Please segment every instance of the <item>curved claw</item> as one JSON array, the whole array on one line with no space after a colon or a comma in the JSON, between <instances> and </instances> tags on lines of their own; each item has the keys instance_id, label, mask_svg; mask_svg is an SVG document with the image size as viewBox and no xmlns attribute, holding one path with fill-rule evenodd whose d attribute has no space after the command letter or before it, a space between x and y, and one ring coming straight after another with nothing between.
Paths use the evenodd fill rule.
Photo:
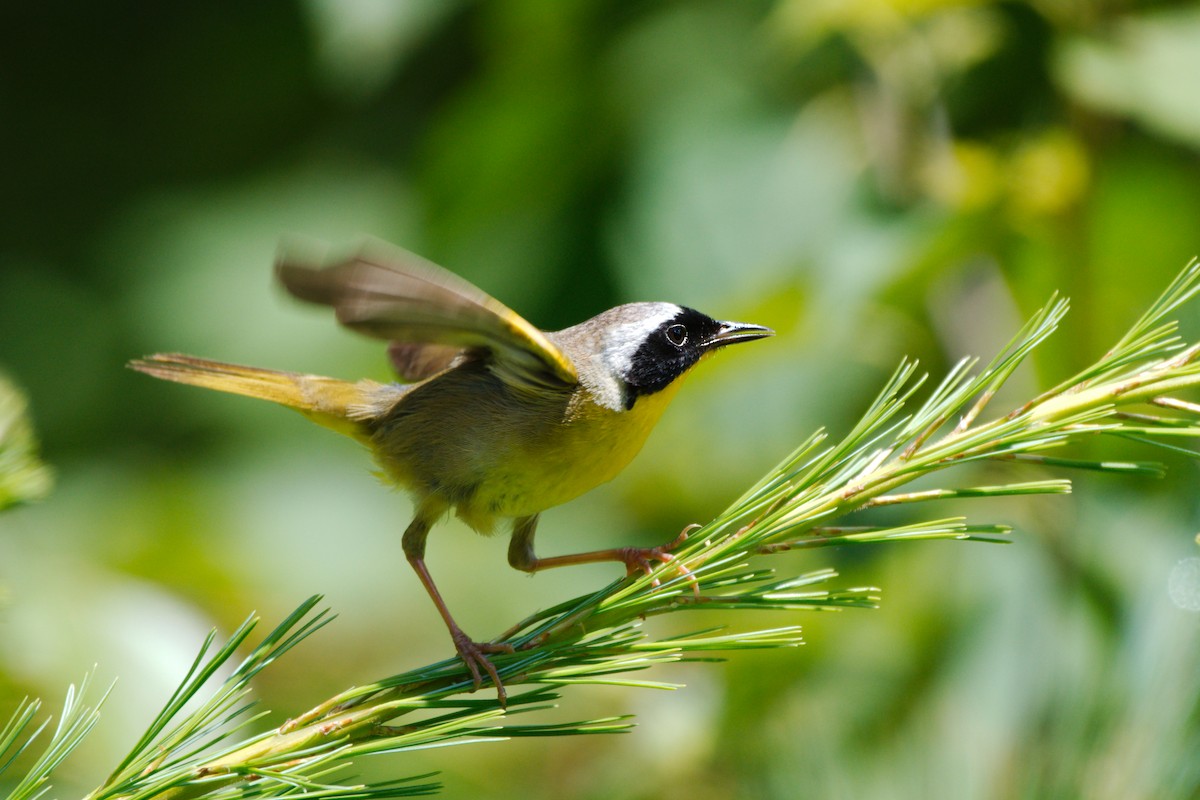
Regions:
<instances>
[{"instance_id":1,"label":"curved claw","mask_svg":"<svg viewBox=\"0 0 1200 800\"><path fill-rule=\"evenodd\" d=\"M460 629L451 630L452 639L459 656L472 676L473 690L479 690L482 685L481 669L489 677L496 688L499 703L502 708L506 708L507 693L495 667L487 657L486 653L503 653L510 654L516 652L511 644L504 643L476 642L472 640Z\"/></svg>"},{"instance_id":2,"label":"curved claw","mask_svg":"<svg viewBox=\"0 0 1200 800\"><path fill-rule=\"evenodd\" d=\"M627 575L631 576L639 570L649 577L653 571L652 562L663 564L674 563L679 572L683 574L691 585L695 597L700 597L699 584L693 572L670 552L686 542L690 533L702 527L698 524L691 524L684 528L674 540L667 544L649 548L627 547L618 551L620 560L626 565ZM660 585L660 582L656 577L651 584L656 587Z\"/></svg>"}]
</instances>

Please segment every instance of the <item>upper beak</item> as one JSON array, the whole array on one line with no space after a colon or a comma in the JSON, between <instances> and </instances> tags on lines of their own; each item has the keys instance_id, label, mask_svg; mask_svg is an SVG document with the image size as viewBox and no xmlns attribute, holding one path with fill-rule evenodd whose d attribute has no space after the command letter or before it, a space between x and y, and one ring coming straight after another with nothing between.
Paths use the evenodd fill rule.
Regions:
<instances>
[{"instance_id":1,"label":"upper beak","mask_svg":"<svg viewBox=\"0 0 1200 800\"><path fill-rule=\"evenodd\" d=\"M729 344L750 341L767 337L774 335L774 331L764 326L730 321L721 321L717 333L706 343L707 347L714 348L721 347Z\"/></svg>"}]
</instances>

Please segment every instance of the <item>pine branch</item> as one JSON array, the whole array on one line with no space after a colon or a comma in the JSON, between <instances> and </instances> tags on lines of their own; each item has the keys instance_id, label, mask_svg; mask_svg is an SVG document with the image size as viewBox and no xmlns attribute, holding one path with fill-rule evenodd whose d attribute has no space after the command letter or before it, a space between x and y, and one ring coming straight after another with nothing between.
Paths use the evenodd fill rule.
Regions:
<instances>
[{"instance_id":1,"label":"pine branch","mask_svg":"<svg viewBox=\"0 0 1200 800\"><path fill-rule=\"evenodd\" d=\"M1054 297L981 372L972 358L961 361L912 413L904 413L924 379L911 361L902 363L853 430L841 441L823 449L827 436L818 431L713 521L695 530L673 553L674 561L648 575L633 576L529 616L495 639L512 643L516 652L491 657L510 692L506 710L488 693L471 694L471 679L460 661L448 659L340 693L271 731L238 740L249 721L248 680L330 619L310 600L261 642L202 707L176 721L182 709L246 640L254 626L249 622L210 658L211 637L183 684L127 758L87 800L119 800L255 797L369 798L424 794L437 788L420 778L365 786L338 779L355 757L506 737L616 733L629 728L625 719L606 719L551 726L513 723L554 703L569 686L587 683L670 689L669 683L633 677L654 666L685 660L712 660L740 650L797 646L801 641L798 627L704 630L685 636L653 639L642 627L648 617L697 609L723 612L871 607L878 601L876 588L830 589L835 573L827 568L789 577L762 565L764 559L784 551L838 545L934 539L1002 541L1009 528L950 516L902 525L870 524L871 508L951 499L1068 493L1071 484L1063 479L904 491L910 482L968 463L1032 462L1048 467L1146 475L1161 474L1161 465L1046 454L1097 437L1132 439L1196 457L1182 442L1200 435L1200 405L1166 395L1200 385L1199 345L1182 344L1168 315L1200 293L1200 264L1192 262L1119 342L1094 364L1013 410L985 418L999 388L1063 319L1068 304Z\"/></svg>"},{"instance_id":2,"label":"pine branch","mask_svg":"<svg viewBox=\"0 0 1200 800\"><path fill-rule=\"evenodd\" d=\"M51 470L38 459L36 441L26 411L26 400L22 393L0 374L0 511L17 504L41 499L49 493L53 479Z\"/></svg>"}]
</instances>

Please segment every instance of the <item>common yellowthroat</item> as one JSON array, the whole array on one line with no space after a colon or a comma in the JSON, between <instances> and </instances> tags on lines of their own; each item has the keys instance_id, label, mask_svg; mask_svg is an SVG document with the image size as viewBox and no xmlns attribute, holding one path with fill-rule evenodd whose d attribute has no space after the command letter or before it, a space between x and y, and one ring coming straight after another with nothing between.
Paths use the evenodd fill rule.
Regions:
<instances>
[{"instance_id":1,"label":"common yellowthroat","mask_svg":"<svg viewBox=\"0 0 1200 800\"><path fill-rule=\"evenodd\" d=\"M500 519L513 519L508 561L516 569L532 572L549 567L609 560L623 562L630 573L670 559L669 547L612 549L544 558L535 555L533 543L539 512L574 498L617 475L637 453L686 374L699 361L726 345L768 337L774 332L764 326L718 321L692 309L658 301L619 305L577 325L555 332L541 331L473 285L407 251L373 241L351 257L330 262L284 249L277 260L275 274L292 296L332 307L341 325L389 342L389 359L404 383L357 382L222 363L180 354L158 354L129 362L130 367L159 378L268 400L296 409L319 423L358 440L371 450L387 478L413 495L416 512L401 541L407 558L434 602L478 689L483 669L505 701L504 687L487 653L512 651L511 645L473 642L454 621L426 566L423 556L429 528L451 509L474 530L490 535Z\"/></svg>"}]
</instances>

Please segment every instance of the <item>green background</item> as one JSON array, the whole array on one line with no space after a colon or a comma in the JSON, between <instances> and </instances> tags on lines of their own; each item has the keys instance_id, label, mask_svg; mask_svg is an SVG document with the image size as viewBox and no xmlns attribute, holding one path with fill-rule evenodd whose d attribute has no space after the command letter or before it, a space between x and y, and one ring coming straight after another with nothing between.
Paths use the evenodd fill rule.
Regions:
<instances>
[{"instance_id":1,"label":"green background","mask_svg":"<svg viewBox=\"0 0 1200 800\"><path fill-rule=\"evenodd\" d=\"M710 518L819 425L844 434L903 354L939 375L964 354L992 355L1055 288L1072 297L1073 313L996 404L1016 403L1102 354L1200 246L1200 10L1193 4L783 0L772 2L310 0L306 2L5 4L0 21L0 367L24 387L58 487L49 499L0 517L0 715L28 692L54 704L94 663L101 684L119 678L96 736L64 770L56 797L95 786L143 729L213 625L227 631L253 609L273 623L311 593L324 593L340 619L265 675L258 688L279 721L344 688L447 656L449 639L399 551L409 501L372 480L366 453L276 406L164 384L121 368L130 357L165 350L347 378L388 378L383 348L286 299L269 278L276 243L290 233L346 244L365 233L399 243L463 275L544 328L564 327L624 300L668 300L776 328L777 338L728 352L698 368L639 458L616 481L542 517L542 554L667 540L686 523ZM629 736L516 741L379 759L362 767L373 775L443 771L447 798L1192 797L1200 785L1200 616L1195 463L1178 457L1164 481L1079 475L1074 496L969 504L973 521L1014 524L1013 545L913 543L782 557L785 570L837 566L844 586L882 586L883 609L803 616L807 647L657 671L688 688L670 693L587 687L566 696L560 718L634 712L640 727ZM480 539L453 521L432 535L429 564L466 631L486 638L528 613L615 577L611 564L525 576L505 566L503 538ZM983 470L954 476L957 486L988 481Z\"/></svg>"}]
</instances>

